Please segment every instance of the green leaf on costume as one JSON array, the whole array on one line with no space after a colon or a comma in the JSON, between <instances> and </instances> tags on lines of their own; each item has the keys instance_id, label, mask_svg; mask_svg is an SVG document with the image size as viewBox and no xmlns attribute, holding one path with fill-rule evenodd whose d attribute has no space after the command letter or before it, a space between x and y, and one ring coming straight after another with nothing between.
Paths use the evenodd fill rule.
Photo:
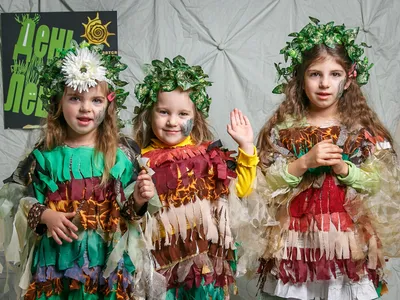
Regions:
<instances>
[{"instance_id":1,"label":"green leaf on costume","mask_svg":"<svg viewBox=\"0 0 400 300\"><path fill-rule=\"evenodd\" d=\"M281 69L280 66L281 63L276 64L278 63L274 63L275 68L278 72L279 74Z\"/></svg>"},{"instance_id":2,"label":"green leaf on costume","mask_svg":"<svg viewBox=\"0 0 400 300\"><path fill-rule=\"evenodd\" d=\"M112 82L117 86L122 87L128 84L128 82L117 79Z\"/></svg>"},{"instance_id":3,"label":"green leaf on costume","mask_svg":"<svg viewBox=\"0 0 400 300\"><path fill-rule=\"evenodd\" d=\"M367 48L371 48L373 47L368 45L364 42L363 41L360 45Z\"/></svg>"},{"instance_id":4,"label":"green leaf on costume","mask_svg":"<svg viewBox=\"0 0 400 300\"><path fill-rule=\"evenodd\" d=\"M361 74L357 76L357 80L358 84L362 85L366 84L369 78L369 74L368 73L365 73Z\"/></svg>"},{"instance_id":5,"label":"green leaf on costume","mask_svg":"<svg viewBox=\"0 0 400 300\"><path fill-rule=\"evenodd\" d=\"M159 60L154 60L150 63L155 67L160 67L160 69L163 65L163 62Z\"/></svg>"},{"instance_id":6,"label":"green leaf on costume","mask_svg":"<svg viewBox=\"0 0 400 300\"><path fill-rule=\"evenodd\" d=\"M324 26L325 31L329 31L333 28L334 22L332 21L328 23Z\"/></svg>"},{"instance_id":7,"label":"green leaf on costume","mask_svg":"<svg viewBox=\"0 0 400 300\"><path fill-rule=\"evenodd\" d=\"M208 111L211 101L206 92L206 87L212 85L211 81L207 80L208 76L200 66L188 66L184 57L179 55L171 60L165 57L164 62L155 59L151 64L151 67L147 67L145 71L147 75L144 80L144 84L148 87L146 94L142 94L140 88L135 89L135 93L141 105L138 111L142 111L147 108L151 107L157 100L157 95L160 90L167 91L172 91L179 87L185 90L193 90L189 93L197 97L191 96L192 101L195 103L196 107L199 111ZM141 86L141 83L136 86Z\"/></svg>"},{"instance_id":8,"label":"green leaf on costume","mask_svg":"<svg viewBox=\"0 0 400 300\"><path fill-rule=\"evenodd\" d=\"M284 89L286 85L285 84L281 84L277 86L272 90L272 93L277 94L282 94L284 91Z\"/></svg>"},{"instance_id":9,"label":"green leaf on costume","mask_svg":"<svg viewBox=\"0 0 400 300\"><path fill-rule=\"evenodd\" d=\"M290 42L286 42L286 46L280 50L280 54L283 54L285 63L286 63L290 60L290 64L287 68L283 68L278 64L274 64L278 74L278 81L283 77L287 82L292 77L296 66L302 63L303 59L303 53L320 44L325 44L327 47L334 48L338 45L343 45L349 57L356 66L357 72L360 78L358 82L362 84L366 83L369 77L369 70L373 64L369 65L367 59L363 61L364 47L370 47L366 43L356 44L355 41L359 31L359 27L347 29L344 24L335 26L333 21L326 24L319 24L320 21L316 18L310 17L311 22L306 25L298 32L293 32L288 35L294 39ZM277 93L282 92L281 84L273 90Z\"/></svg>"},{"instance_id":10,"label":"green leaf on costume","mask_svg":"<svg viewBox=\"0 0 400 300\"><path fill-rule=\"evenodd\" d=\"M177 85L174 79L170 79L162 83L162 90L165 91L170 92L176 89L177 87Z\"/></svg>"},{"instance_id":11,"label":"green leaf on costume","mask_svg":"<svg viewBox=\"0 0 400 300\"><path fill-rule=\"evenodd\" d=\"M313 17L309 16L309 18L313 23L317 24L321 21Z\"/></svg>"},{"instance_id":12,"label":"green leaf on costume","mask_svg":"<svg viewBox=\"0 0 400 300\"><path fill-rule=\"evenodd\" d=\"M171 68L172 66L172 62L167 58L164 59L164 64L166 68Z\"/></svg>"},{"instance_id":13,"label":"green leaf on costume","mask_svg":"<svg viewBox=\"0 0 400 300\"><path fill-rule=\"evenodd\" d=\"M173 59L173 63L177 65L181 65L185 64L186 61L185 58L179 55L174 58Z\"/></svg>"}]
</instances>

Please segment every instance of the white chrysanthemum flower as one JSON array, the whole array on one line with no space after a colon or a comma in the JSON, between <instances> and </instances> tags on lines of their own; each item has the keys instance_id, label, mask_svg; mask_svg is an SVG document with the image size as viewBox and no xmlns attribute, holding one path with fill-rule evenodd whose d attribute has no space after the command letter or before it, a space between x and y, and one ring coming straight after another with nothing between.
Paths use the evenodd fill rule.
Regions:
<instances>
[{"instance_id":1,"label":"white chrysanthemum flower","mask_svg":"<svg viewBox=\"0 0 400 300\"><path fill-rule=\"evenodd\" d=\"M106 74L106 68L101 65L101 55L95 52L91 52L87 47L82 49L77 49L75 54L71 52L67 54L63 61L62 70L61 70L64 75L66 85L74 89L79 91L80 94L83 91L88 91L88 89L97 85L96 79L98 81L108 81L105 76Z\"/></svg>"}]
</instances>

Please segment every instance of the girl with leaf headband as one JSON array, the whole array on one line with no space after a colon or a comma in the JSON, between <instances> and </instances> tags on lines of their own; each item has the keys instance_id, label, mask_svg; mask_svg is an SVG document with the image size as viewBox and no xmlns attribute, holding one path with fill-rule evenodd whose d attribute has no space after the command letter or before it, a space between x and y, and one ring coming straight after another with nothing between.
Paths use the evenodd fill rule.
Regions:
<instances>
[{"instance_id":1,"label":"girl with leaf headband","mask_svg":"<svg viewBox=\"0 0 400 300\"><path fill-rule=\"evenodd\" d=\"M333 22L321 25L315 18L299 32L291 34L294 38L281 52L292 64L285 69L276 64L278 72L287 82L275 88L274 93L284 92L285 99L260 131L257 143L260 159L255 192L250 196L249 203L265 214L256 221L261 225L258 235L251 227L245 236L248 240L243 240L245 254L239 263L247 264L254 257L260 257L261 264L258 269L260 273L259 288L261 292L285 298L304 299L375 299L386 291L384 272L385 256L400 256L399 231L400 210L399 169L395 153L392 146L392 137L368 105L360 87L368 81L370 65L366 57L362 58L363 49L354 42L359 29L346 29L344 25L334 26Z\"/></svg>"},{"instance_id":2,"label":"girl with leaf headband","mask_svg":"<svg viewBox=\"0 0 400 300\"><path fill-rule=\"evenodd\" d=\"M150 279L157 280L151 272L151 263L139 225L145 213L157 204L154 185L149 174L139 168L139 147L132 141L118 136L117 112L128 94L121 88L127 83L119 80L119 73L126 68L118 56L103 55L101 47L83 43L79 45L74 42L71 49L63 50L40 71L40 83L43 87L42 100L48 112L42 139L9 179L0 192L2 222L7 230L1 231L7 235L1 239L4 243L6 261L20 264L19 285L26 299L144 299L154 298L148 285Z\"/></svg>"},{"instance_id":3,"label":"girl with leaf headband","mask_svg":"<svg viewBox=\"0 0 400 300\"><path fill-rule=\"evenodd\" d=\"M163 207L155 216L156 221L153 227L153 237L154 247L152 251L157 270L166 278L168 287L166 299L207 299L220 300L229 298L229 288L235 291L236 251L232 230L242 210L232 205L241 205L237 196L241 197L249 193L254 178L258 160L253 142L253 131L248 119L237 108L231 112L227 131L239 145L239 154L236 162L232 156L232 152L224 150L220 142L212 142L212 135L206 121L211 100L206 91L206 87L211 85L201 67L187 65L183 57L177 56L171 62L167 57L163 62L155 59L149 67L144 82L135 86L135 93L141 106L136 108L137 115L134 120L134 138L142 149L143 158L148 158L147 166L155 171L153 178ZM238 214L232 218L231 212Z\"/></svg>"}]
</instances>

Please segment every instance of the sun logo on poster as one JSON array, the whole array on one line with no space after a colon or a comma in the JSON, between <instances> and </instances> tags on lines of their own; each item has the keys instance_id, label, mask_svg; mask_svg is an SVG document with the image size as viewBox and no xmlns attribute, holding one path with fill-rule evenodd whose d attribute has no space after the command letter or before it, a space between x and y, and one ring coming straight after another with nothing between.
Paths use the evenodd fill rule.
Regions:
<instances>
[{"instance_id":1,"label":"sun logo on poster","mask_svg":"<svg viewBox=\"0 0 400 300\"><path fill-rule=\"evenodd\" d=\"M115 33L111 33L109 32L107 27L111 24L111 21L105 24L102 24L102 22L99 17L99 13L97 12L96 18L92 20L89 16L88 19L88 24L82 23L85 29L85 33L80 37L83 37L87 39L89 43L98 45L100 44L104 44L110 47L110 46L107 40L108 37L111 36L115 35Z\"/></svg>"}]
</instances>

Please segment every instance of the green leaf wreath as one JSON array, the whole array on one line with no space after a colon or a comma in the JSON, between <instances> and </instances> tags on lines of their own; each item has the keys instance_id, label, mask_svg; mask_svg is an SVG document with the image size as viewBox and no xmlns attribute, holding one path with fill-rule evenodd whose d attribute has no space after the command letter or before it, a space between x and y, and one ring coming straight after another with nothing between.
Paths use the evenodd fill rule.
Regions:
<instances>
[{"instance_id":1,"label":"green leaf wreath","mask_svg":"<svg viewBox=\"0 0 400 300\"><path fill-rule=\"evenodd\" d=\"M324 44L328 47L333 48L338 44L343 45L350 59L355 64L357 75L356 80L359 85L363 85L367 83L369 78L369 71L374 64L370 64L367 57L362 58L364 51L363 47L369 47L365 43L357 44L354 42L359 32L359 28L354 28L346 29L345 25L338 25L334 26L334 22L332 21L326 24L320 24L318 19L310 17L311 22L306 25L299 33L295 32L288 35L295 38L291 41L286 43L286 45L279 53L284 55L285 64L290 58L291 64L287 67L281 67L281 63L274 64L278 74L278 82L282 79L286 81L275 87L272 92L276 94L280 94L284 92L285 87L287 83L293 75L295 68L303 62L303 53L317 45Z\"/></svg>"},{"instance_id":2,"label":"green leaf wreath","mask_svg":"<svg viewBox=\"0 0 400 300\"><path fill-rule=\"evenodd\" d=\"M135 94L140 104L142 105L135 107L135 113L137 114L144 110L152 107L157 101L157 96L159 91L165 91L169 92L174 90L179 87L185 91L190 90L189 95L198 110L207 118L212 99L211 100L206 91L206 87L213 84L207 80L208 76L200 66L189 66L186 62L185 58L181 56L176 56L172 61L166 57L163 62L159 60L153 60L150 65L146 65L147 71L147 75L144 79L144 83L140 83L135 86Z\"/></svg>"}]
</instances>

